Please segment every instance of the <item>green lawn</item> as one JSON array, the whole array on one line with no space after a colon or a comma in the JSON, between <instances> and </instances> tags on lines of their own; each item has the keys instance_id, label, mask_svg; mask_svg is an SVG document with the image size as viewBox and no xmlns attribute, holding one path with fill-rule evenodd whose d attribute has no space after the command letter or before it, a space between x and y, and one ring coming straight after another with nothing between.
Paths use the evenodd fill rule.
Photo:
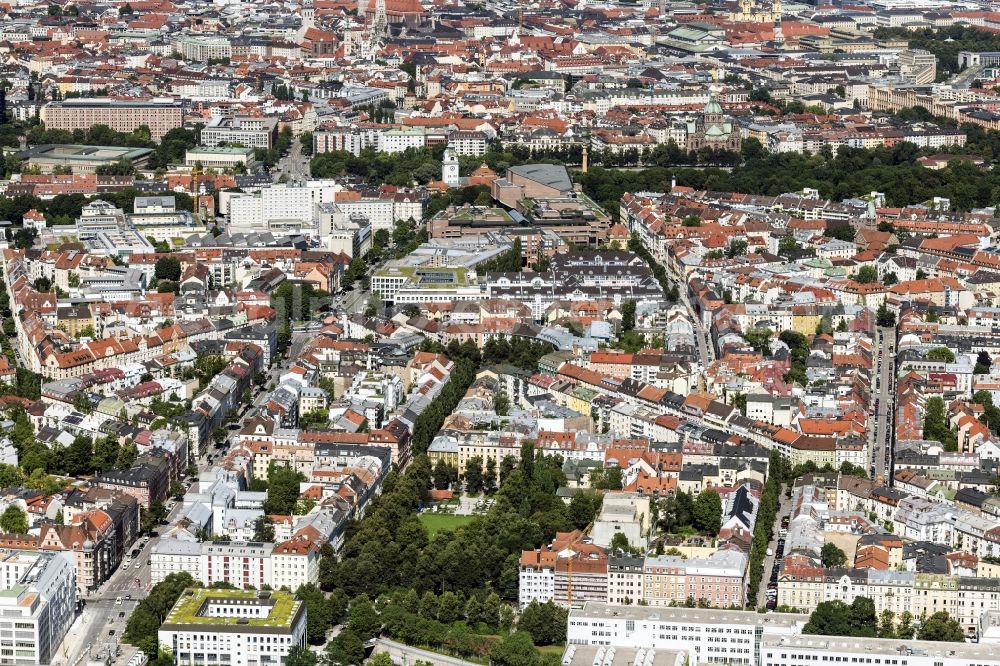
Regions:
<instances>
[{"instance_id":1,"label":"green lawn","mask_svg":"<svg viewBox=\"0 0 1000 666\"><path fill-rule=\"evenodd\" d=\"M463 515L443 514L426 512L419 514L419 518L426 528L431 536L441 530L453 530L460 526L468 523L472 521L474 516Z\"/></svg>"}]
</instances>

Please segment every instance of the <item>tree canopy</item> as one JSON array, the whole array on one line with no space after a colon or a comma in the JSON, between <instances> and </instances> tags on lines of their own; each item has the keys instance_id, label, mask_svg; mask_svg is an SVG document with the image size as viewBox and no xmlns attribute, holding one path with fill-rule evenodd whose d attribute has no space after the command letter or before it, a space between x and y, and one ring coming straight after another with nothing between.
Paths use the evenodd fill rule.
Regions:
<instances>
[{"instance_id":1,"label":"tree canopy","mask_svg":"<svg viewBox=\"0 0 1000 666\"><path fill-rule=\"evenodd\" d=\"M803 629L803 633L811 634L863 637L875 637L877 633L877 618L874 604L870 598L859 596L849 605L839 600L822 602L817 605Z\"/></svg>"}]
</instances>

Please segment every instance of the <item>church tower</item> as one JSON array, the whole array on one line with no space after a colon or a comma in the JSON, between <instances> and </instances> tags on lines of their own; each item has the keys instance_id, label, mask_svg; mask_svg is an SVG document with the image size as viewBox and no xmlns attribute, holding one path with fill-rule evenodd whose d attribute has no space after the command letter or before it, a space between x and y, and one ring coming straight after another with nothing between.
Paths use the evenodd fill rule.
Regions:
<instances>
[{"instance_id":1,"label":"church tower","mask_svg":"<svg viewBox=\"0 0 1000 666\"><path fill-rule=\"evenodd\" d=\"M458 187L460 184L459 169L459 161L453 149L449 148L445 150L442 166L442 181L449 187Z\"/></svg>"},{"instance_id":2,"label":"church tower","mask_svg":"<svg viewBox=\"0 0 1000 666\"><path fill-rule=\"evenodd\" d=\"M314 16L314 9L313 0L303 0L301 14L302 24L304 28L315 27Z\"/></svg>"},{"instance_id":3,"label":"church tower","mask_svg":"<svg viewBox=\"0 0 1000 666\"><path fill-rule=\"evenodd\" d=\"M372 24L373 31L377 36L382 37L388 34L388 22L386 10L385 0L376 0L375 5L373 25Z\"/></svg>"}]
</instances>

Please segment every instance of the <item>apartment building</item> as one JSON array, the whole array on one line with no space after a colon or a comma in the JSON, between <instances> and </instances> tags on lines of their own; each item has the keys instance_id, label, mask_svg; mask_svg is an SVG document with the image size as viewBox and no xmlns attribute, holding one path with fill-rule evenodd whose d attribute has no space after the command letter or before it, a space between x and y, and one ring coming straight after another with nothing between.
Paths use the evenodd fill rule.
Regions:
<instances>
[{"instance_id":1,"label":"apartment building","mask_svg":"<svg viewBox=\"0 0 1000 666\"><path fill-rule=\"evenodd\" d=\"M393 200L379 197L353 197L348 193L340 193L337 197L337 206L347 218L362 218L368 221L373 231L385 229L391 231L397 219L407 219L412 216L412 210L410 216L402 217L403 213L396 215L396 207Z\"/></svg>"},{"instance_id":2,"label":"apartment building","mask_svg":"<svg viewBox=\"0 0 1000 666\"><path fill-rule=\"evenodd\" d=\"M747 565L747 556L742 552L731 550L719 550L705 558L670 556L647 557L643 567L643 592L642 601L649 606L666 606L692 599L699 601L703 600L715 607L724 608L734 605L743 606L746 601L746 589L744 575Z\"/></svg>"},{"instance_id":3,"label":"apartment building","mask_svg":"<svg viewBox=\"0 0 1000 666\"><path fill-rule=\"evenodd\" d=\"M613 554L609 556L608 571L608 593L607 602L611 604L630 605L636 604L644 598L644 570L645 558L640 556Z\"/></svg>"},{"instance_id":4,"label":"apartment building","mask_svg":"<svg viewBox=\"0 0 1000 666\"><path fill-rule=\"evenodd\" d=\"M271 586L276 589L284 587L294 591L304 584L318 582L319 570L320 550L316 542L305 539L294 539L277 544L272 552L272 581Z\"/></svg>"},{"instance_id":5,"label":"apartment building","mask_svg":"<svg viewBox=\"0 0 1000 666\"><path fill-rule=\"evenodd\" d=\"M201 562L204 566L200 572L202 581L207 584L218 581L230 583L238 588L247 586L259 589L265 585L270 585L272 578L272 564L271 560L272 544L248 542L209 542L203 548Z\"/></svg>"},{"instance_id":6,"label":"apartment building","mask_svg":"<svg viewBox=\"0 0 1000 666\"><path fill-rule=\"evenodd\" d=\"M159 643L171 650L176 666L224 663L233 666L253 666L284 663L292 648L306 646L306 605L291 593L282 591L222 590L200 588L184 590L158 631Z\"/></svg>"},{"instance_id":7,"label":"apartment building","mask_svg":"<svg viewBox=\"0 0 1000 666\"><path fill-rule=\"evenodd\" d=\"M488 146L488 138L484 132L471 130L470 131L460 130L452 132L449 136L449 147L458 155L462 155L481 156L485 154Z\"/></svg>"},{"instance_id":8,"label":"apartment building","mask_svg":"<svg viewBox=\"0 0 1000 666\"><path fill-rule=\"evenodd\" d=\"M188 439L191 456L196 459L201 453L201 447L207 443L214 429L222 423L227 413L237 405L245 392L250 386L256 373L263 367L263 354L261 348L253 344L247 344L225 370L216 376L205 390L193 399L191 410L185 414L188 425Z\"/></svg>"},{"instance_id":9,"label":"apartment building","mask_svg":"<svg viewBox=\"0 0 1000 666\"><path fill-rule=\"evenodd\" d=\"M777 603L798 609L804 612L811 612L823 601L839 600L849 604L858 596L871 598L878 613L889 610L897 615L905 611L916 617L927 616L939 611L945 611L959 622L969 636L976 636L983 613L990 611L1000 611L1000 579L873 569L824 570L813 567L789 566L779 574Z\"/></svg>"},{"instance_id":10,"label":"apartment building","mask_svg":"<svg viewBox=\"0 0 1000 666\"><path fill-rule=\"evenodd\" d=\"M152 140L159 141L168 131L183 126L183 108L181 102L170 99L155 99L143 101L124 101L106 98L75 98L56 102L49 102L41 108L40 117L47 129L86 130L97 124L105 125L117 132L130 133L142 126L148 126Z\"/></svg>"},{"instance_id":11,"label":"apartment building","mask_svg":"<svg viewBox=\"0 0 1000 666\"><path fill-rule=\"evenodd\" d=\"M219 582L228 582L239 587L246 585L260 589L264 584L276 590L284 586L293 591L303 584L318 582L320 553L318 544L313 540L294 538L277 544L254 542L192 542L174 538L163 538L153 545L150 556L151 564L151 579L155 585L171 574L186 571L206 586Z\"/></svg>"},{"instance_id":12,"label":"apartment building","mask_svg":"<svg viewBox=\"0 0 1000 666\"><path fill-rule=\"evenodd\" d=\"M153 503L161 501L166 498L170 483L166 461L151 461L153 462L136 465L127 470L110 470L100 473L96 480L98 487L120 492L134 497L144 509L149 509Z\"/></svg>"},{"instance_id":13,"label":"apartment building","mask_svg":"<svg viewBox=\"0 0 1000 666\"><path fill-rule=\"evenodd\" d=\"M0 664L51 664L56 656L56 651L74 620L76 608L77 590L73 560L69 553L13 550L0 550L0 578L2 589L0 596Z\"/></svg>"},{"instance_id":14,"label":"apartment building","mask_svg":"<svg viewBox=\"0 0 1000 666\"><path fill-rule=\"evenodd\" d=\"M196 580L200 580L202 569L201 562L204 543L164 537L154 541L150 551L150 573L152 584L160 582L170 575L175 573L186 572L192 575Z\"/></svg>"},{"instance_id":15,"label":"apartment building","mask_svg":"<svg viewBox=\"0 0 1000 666\"><path fill-rule=\"evenodd\" d=\"M329 127L314 133L314 151L317 153L339 151L346 151L358 156L367 148L381 153L398 154L412 148L417 149L433 143L444 143L447 139L446 132L422 127L353 125L348 127ZM485 138L483 142L485 151Z\"/></svg>"},{"instance_id":16,"label":"apartment building","mask_svg":"<svg viewBox=\"0 0 1000 666\"><path fill-rule=\"evenodd\" d=\"M533 601L545 602L553 601L566 607L585 601L602 601L607 598L608 580L608 558L603 549L585 541L583 533L576 530L568 533L558 533L550 545L537 550L523 551L520 560L519 589L519 603L523 608Z\"/></svg>"}]
</instances>

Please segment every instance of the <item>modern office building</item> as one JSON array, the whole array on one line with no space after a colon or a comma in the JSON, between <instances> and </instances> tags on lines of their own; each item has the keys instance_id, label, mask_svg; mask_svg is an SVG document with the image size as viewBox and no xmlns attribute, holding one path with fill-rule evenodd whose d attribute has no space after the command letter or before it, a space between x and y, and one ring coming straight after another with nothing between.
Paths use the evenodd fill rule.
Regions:
<instances>
[{"instance_id":1,"label":"modern office building","mask_svg":"<svg viewBox=\"0 0 1000 666\"><path fill-rule=\"evenodd\" d=\"M306 645L306 605L291 593L282 591L220 590L198 588L184 591L160 628L158 634L159 644L171 651L176 665L227 664L231 666L276 666L284 662L293 647Z\"/></svg>"},{"instance_id":2,"label":"modern office building","mask_svg":"<svg viewBox=\"0 0 1000 666\"><path fill-rule=\"evenodd\" d=\"M192 35L180 35L176 41L176 47L185 60L203 62L210 60L226 60L232 56L232 46L228 38L212 36Z\"/></svg>"},{"instance_id":3,"label":"modern office building","mask_svg":"<svg viewBox=\"0 0 1000 666\"><path fill-rule=\"evenodd\" d=\"M245 148L225 146L217 146L211 147L201 146L188 149L185 154L185 166L193 167L199 165L206 169L234 169L239 167L250 168L255 164L253 148Z\"/></svg>"},{"instance_id":4,"label":"modern office building","mask_svg":"<svg viewBox=\"0 0 1000 666\"><path fill-rule=\"evenodd\" d=\"M801 634L809 615L675 607L625 606L589 602L570 610L568 619L567 654L576 646L600 646L610 649L681 652L686 654L689 666L704 664L725 664L731 666L818 666L851 664L863 666L1000 666L1000 653L994 644L953 643L812 635Z\"/></svg>"},{"instance_id":5,"label":"modern office building","mask_svg":"<svg viewBox=\"0 0 1000 666\"><path fill-rule=\"evenodd\" d=\"M56 650L73 622L77 597L75 570L72 555L67 552L0 550L0 664L49 664L53 662Z\"/></svg>"},{"instance_id":6,"label":"modern office building","mask_svg":"<svg viewBox=\"0 0 1000 666\"><path fill-rule=\"evenodd\" d=\"M232 118L226 117L213 118L201 133L201 141L204 146L217 146L223 143L237 144L247 148L272 148L277 138L278 128L278 119L274 117L249 117L237 116Z\"/></svg>"},{"instance_id":7,"label":"modern office building","mask_svg":"<svg viewBox=\"0 0 1000 666\"><path fill-rule=\"evenodd\" d=\"M303 185L275 185L254 193L243 193L232 197L228 203L229 233L256 233L268 231L276 235L294 235L314 232L319 215L316 204L333 203L336 191L329 181L311 181Z\"/></svg>"},{"instance_id":8,"label":"modern office building","mask_svg":"<svg viewBox=\"0 0 1000 666\"><path fill-rule=\"evenodd\" d=\"M117 132L130 133L143 126L149 127L152 140L159 141L169 130L183 126L183 108L181 102L171 99L158 99L129 101L107 98L75 98L56 102L50 102L41 108L40 117L47 129L62 129L71 131L77 129L88 130L94 125L104 125Z\"/></svg>"}]
</instances>

